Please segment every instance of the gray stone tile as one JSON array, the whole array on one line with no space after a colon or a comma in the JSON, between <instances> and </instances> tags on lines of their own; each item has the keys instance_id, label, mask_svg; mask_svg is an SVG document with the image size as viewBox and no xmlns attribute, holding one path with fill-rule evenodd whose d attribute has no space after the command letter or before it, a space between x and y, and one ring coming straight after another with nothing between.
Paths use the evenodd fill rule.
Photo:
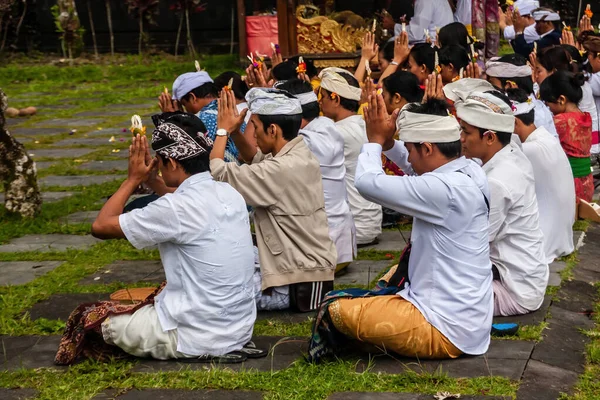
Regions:
<instances>
[{"instance_id":1,"label":"gray stone tile","mask_svg":"<svg viewBox=\"0 0 600 400\"><path fill-rule=\"evenodd\" d=\"M530 341L508 340L494 340L491 341L488 351L485 355L488 359L502 359L525 360L529 359L536 343Z\"/></svg>"},{"instance_id":2,"label":"gray stone tile","mask_svg":"<svg viewBox=\"0 0 600 400\"><path fill-rule=\"evenodd\" d=\"M37 397L38 391L31 389L24 388L20 389L12 389L0 388L0 399L7 400L22 400L31 399Z\"/></svg>"},{"instance_id":3,"label":"gray stone tile","mask_svg":"<svg viewBox=\"0 0 600 400\"><path fill-rule=\"evenodd\" d=\"M458 378L468 378L490 376L498 376L505 377L511 380L518 380L520 379L527 364L527 360L511 359L492 359L484 356L472 357L467 357L451 360L443 360L440 365L441 373L447 373L449 377Z\"/></svg>"},{"instance_id":4,"label":"gray stone tile","mask_svg":"<svg viewBox=\"0 0 600 400\"><path fill-rule=\"evenodd\" d=\"M551 321L558 324L579 329L594 329L595 323L592 317L592 314L580 313L569 311L561 308L555 305L552 305L549 310L551 317Z\"/></svg>"},{"instance_id":5,"label":"gray stone tile","mask_svg":"<svg viewBox=\"0 0 600 400\"><path fill-rule=\"evenodd\" d=\"M98 215L100 211L80 211L82 212L77 212L61 219L61 221L67 224L75 224L88 223L90 224L94 222Z\"/></svg>"},{"instance_id":6,"label":"gray stone tile","mask_svg":"<svg viewBox=\"0 0 600 400\"><path fill-rule=\"evenodd\" d=\"M315 312L299 313L295 313L291 311L287 310L282 310L278 311L257 311L257 321L265 320L269 320L281 322L289 324L293 324L302 323L310 319L313 320L315 316Z\"/></svg>"},{"instance_id":7,"label":"gray stone tile","mask_svg":"<svg viewBox=\"0 0 600 400\"><path fill-rule=\"evenodd\" d=\"M16 137L27 136L33 136L31 137L40 136L50 136L67 133L69 132L69 129L63 128L49 128L27 127L15 127L10 130L11 134Z\"/></svg>"},{"instance_id":8,"label":"gray stone tile","mask_svg":"<svg viewBox=\"0 0 600 400\"><path fill-rule=\"evenodd\" d=\"M0 365L1 365L32 347L37 343L44 337L41 336L0 336Z\"/></svg>"},{"instance_id":9,"label":"gray stone tile","mask_svg":"<svg viewBox=\"0 0 600 400\"><path fill-rule=\"evenodd\" d=\"M50 167L57 164L57 161L42 161L40 162L35 162L37 170L39 171Z\"/></svg>"},{"instance_id":10,"label":"gray stone tile","mask_svg":"<svg viewBox=\"0 0 600 400\"><path fill-rule=\"evenodd\" d=\"M58 147L81 146L87 146L94 147L107 145L105 146L114 146L114 143L109 142L109 138L93 137L92 138L88 137L81 137L77 138L70 138L62 140L58 142L53 143L52 146Z\"/></svg>"},{"instance_id":11,"label":"gray stone tile","mask_svg":"<svg viewBox=\"0 0 600 400\"><path fill-rule=\"evenodd\" d=\"M597 296L597 291L594 286L586 282L584 282L573 280L564 283L556 296L554 303L554 305L573 312L588 312L592 310Z\"/></svg>"},{"instance_id":12,"label":"gray stone tile","mask_svg":"<svg viewBox=\"0 0 600 400\"><path fill-rule=\"evenodd\" d=\"M378 393L368 392L337 392L328 397L328 400L432 400L434 397L430 394L401 393L383 392ZM459 399L466 400L509 400L509 397L497 396L469 396L461 395Z\"/></svg>"},{"instance_id":13,"label":"gray stone tile","mask_svg":"<svg viewBox=\"0 0 600 400\"><path fill-rule=\"evenodd\" d=\"M224 368L236 371L252 369L264 372L281 370L287 368L293 363L301 358L306 353L307 347L307 338L289 338L273 337L260 336L252 339L257 347L263 349L269 349L269 354L266 358L250 360L240 364L235 364L213 365L197 363L182 363L175 360L171 361L141 360L139 364L133 369L133 372L147 373L166 372L170 372L177 371L188 368L192 370L204 370L208 368Z\"/></svg>"},{"instance_id":14,"label":"gray stone tile","mask_svg":"<svg viewBox=\"0 0 600 400\"><path fill-rule=\"evenodd\" d=\"M32 149L27 151L30 157L34 158L34 160L42 158L54 158L58 159L63 158L73 159L74 158L78 158L88 154L94 151L94 149L78 148L74 148L70 149Z\"/></svg>"},{"instance_id":15,"label":"gray stone tile","mask_svg":"<svg viewBox=\"0 0 600 400\"><path fill-rule=\"evenodd\" d=\"M397 356L382 354L362 354L360 359L356 364L356 373L362 373L368 371L374 373L379 373L393 375L400 375L405 373L411 371L421 374L423 373L432 374L439 372L440 360L419 360ZM356 360L349 357L354 363ZM346 360L346 357L341 358Z\"/></svg>"},{"instance_id":16,"label":"gray stone tile","mask_svg":"<svg viewBox=\"0 0 600 400\"><path fill-rule=\"evenodd\" d=\"M517 323L522 326L531 325L537 325L544 321L549 308L552 302L552 296L546 295L543 303L541 307L536 311L528 314L516 316L506 317L494 317L493 322L496 323Z\"/></svg>"},{"instance_id":17,"label":"gray stone tile","mask_svg":"<svg viewBox=\"0 0 600 400\"><path fill-rule=\"evenodd\" d=\"M39 180L40 186L59 186L64 187L87 186L97 184L101 184L117 180L122 180L126 178L126 175L111 174L113 175L84 175L62 176L47 176Z\"/></svg>"},{"instance_id":18,"label":"gray stone tile","mask_svg":"<svg viewBox=\"0 0 600 400\"><path fill-rule=\"evenodd\" d=\"M567 266L567 265L565 262L556 260L549 265L550 272L558 273L564 270Z\"/></svg>"},{"instance_id":19,"label":"gray stone tile","mask_svg":"<svg viewBox=\"0 0 600 400\"><path fill-rule=\"evenodd\" d=\"M28 369L43 368L57 368L54 364L54 360L61 337L60 335L41 337L33 346L12 358L0 366L0 370L14 370L22 368Z\"/></svg>"},{"instance_id":20,"label":"gray stone tile","mask_svg":"<svg viewBox=\"0 0 600 400\"><path fill-rule=\"evenodd\" d=\"M81 164L78 168L81 170L100 171L127 171L128 167L128 160L105 160L103 161L92 161L85 163Z\"/></svg>"},{"instance_id":21,"label":"gray stone tile","mask_svg":"<svg viewBox=\"0 0 600 400\"><path fill-rule=\"evenodd\" d=\"M80 304L98 302L96 301L110 300L110 294L86 293L81 294L54 294L44 301L37 303L31 308L28 310L31 320L35 320L40 318L44 318L50 320L58 320L67 321L72 311L76 309Z\"/></svg>"},{"instance_id":22,"label":"gray stone tile","mask_svg":"<svg viewBox=\"0 0 600 400\"><path fill-rule=\"evenodd\" d=\"M76 129L82 127L92 127L100 125L104 122L100 119L72 118L63 118L59 119L53 119L42 121L38 124L45 127L63 127L74 128Z\"/></svg>"},{"instance_id":23,"label":"gray stone tile","mask_svg":"<svg viewBox=\"0 0 600 400\"><path fill-rule=\"evenodd\" d=\"M0 270L2 273L0 276L0 285L22 285L32 281L36 278L42 276L60 266L65 261L10 261L6 262L0 262Z\"/></svg>"},{"instance_id":24,"label":"gray stone tile","mask_svg":"<svg viewBox=\"0 0 600 400\"><path fill-rule=\"evenodd\" d=\"M144 389L142 390L132 390L116 397L117 400L146 400L150 399L155 400L261 400L263 396L262 392L239 390L188 390L166 389ZM116 398L108 396L100 395L93 398L93 400L105 400Z\"/></svg>"},{"instance_id":25,"label":"gray stone tile","mask_svg":"<svg viewBox=\"0 0 600 400\"><path fill-rule=\"evenodd\" d=\"M578 375L574 372L548 365L534 360L530 360L526 369L521 383L517 392L517 399L528 400L544 400L557 399L561 393L567 393L572 392L572 387L577 381Z\"/></svg>"},{"instance_id":26,"label":"gray stone tile","mask_svg":"<svg viewBox=\"0 0 600 400\"><path fill-rule=\"evenodd\" d=\"M561 284L561 278L559 274L555 272L550 272L549 275L548 286L553 287L560 286Z\"/></svg>"},{"instance_id":27,"label":"gray stone tile","mask_svg":"<svg viewBox=\"0 0 600 400\"><path fill-rule=\"evenodd\" d=\"M563 368L581 374L584 370L586 337L577 328L557 323L552 318L547 329L543 333L543 340L537 344L532 355L532 359L553 366Z\"/></svg>"},{"instance_id":28,"label":"gray stone tile","mask_svg":"<svg viewBox=\"0 0 600 400\"><path fill-rule=\"evenodd\" d=\"M402 251L410 238L411 232L409 231L383 231L379 238L379 243L375 245L368 246L361 249L372 249L382 251Z\"/></svg>"},{"instance_id":29,"label":"gray stone tile","mask_svg":"<svg viewBox=\"0 0 600 400\"><path fill-rule=\"evenodd\" d=\"M369 286L372 281L378 276L378 274L394 263L393 260L376 261L366 260L360 260L358 261L353 261L342 274L335 276L334 284L355 285L364 285Z\"/></svg>"},{"instance_id":30,"label":"gray stone tile","mask_svg":"<svg viewBox=\"0 0 600 400\"><path fill-rule=\"evenodd\" d=\"M600 281L600 271L595 271L588 269L583 268L576 266L573 271L574 280L580 281L588 284L593 285Z\"/></svg>"},{"instance_id":31,"label":"gray stone tile","mask_svg":"<svg viewBox=\"0 0 600 400\"><path fill-rule=\"evenodd\" d=\"M124 120L130 119L132 114L124 110L118 110L114 109L112 110L92 110L88 111L80 112L74 115L74 117L95 117L99 118L114 117L122 116Z\"/></svg>"},{"instance_id":32,"label":"gray stone tile","mask_svg":"<svg viewBox=\"0 0 600 400\"><path fill-rule=\"evenodd\" d=\"M160 284L166 279L161 261L117 261L102 268L98 271L81 280L79 283L80 285L101 284L108 284L116 282L131 284L141 282L150 282Z\"/></svg>"},{"instance_id":33,"label":"gray stone tile","mask_svg":"<svg viewBox=\"0 0 600 400\"><path fill-rule=\"evenodd\" d=\"M69 249L86 250L101 240L94 238L90 235L83 236L75 235L51 234L47 235L28 235L11 240L8 244L0 245L0 253L12 252L39 251L37 252L65 251Z\"/></svg>"},{"instance_id":34,"label":"gray stone tile","mask_svg":"<svg viewBox=\"0 0 600 400\"><path fill-rule=\"evenodd\" d=\"M42 197L43 203L51 203L63 200L64 199L72 196L78 192L42 192ZM4 203L5 197L4 193L0 193L0 203Z\"/></svg>"}]
</instances>

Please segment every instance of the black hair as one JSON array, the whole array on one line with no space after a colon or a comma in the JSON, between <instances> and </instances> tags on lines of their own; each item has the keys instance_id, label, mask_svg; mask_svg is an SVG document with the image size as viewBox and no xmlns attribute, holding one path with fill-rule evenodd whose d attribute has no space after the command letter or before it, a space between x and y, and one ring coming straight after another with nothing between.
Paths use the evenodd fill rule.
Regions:
<instances>
[{"instance_id":1,"label":"black hair","mask_svg":"<svg viewBox=\"0 0 600 400\"><path fill-rule=\"evenodd\" d=\"M407 71L398 70L383 80L383 85L388 93L392 95L398 94L410 103L415 102L421 102L424 95L423 89L421 89L418 78L413 74Z\"/></svg>"},{"instance_id":2,"label":"black hair","mask_svg":"<svg viewBox=\"0 0 600 400\"><path fill-rule=\"evenodd\" d=\"M410 54L419 66L425 65L429 72L432 73L435 69L435 53L437 48L432 48L430 44L425 43L421 43L413 46L410 52Z\"/></svg>"},{"instance_id":3,"label":"black hair","mask_svg":"<svg viewBox=\"0 0 600 400\"><path fill-rule=\"evenodd\" d=\"M512 132L502 132L494 131L500 143L504 146L508 145L510 143L512 136ZM509 98L503 93L499 91L495 90L485 91L486 94L490 94L502 100L508 106L512 109L512 104ZM490 131L490 129L483 128L479 128L480 135L482 139L486 132Z\"/></svg>"},{"instance_id":4,"label":"black hair","mask_svg":"<svg viewBox=\"0 0 600 400\"><path fill-rule=\"evenodd\" d=\"M190 113L176 112L168 112L152 116L153 121L156 126L166 122L171 123L184 130L190 136L204 147L207 151L197 156L182 160L174 160L181 165L186 173L192 175L204 172L210 171L210 154L212 147L200 142L199 135L205 134L207 130L203 122L195 115ZM154 151L174 142L160 133L159 133L156 140L152 140L152 148ZM164 164L168 163L168 158L158 154Z\"/></svg>"},{"instance_id":5,"label":"black hair","mask_svg":"<svg viewBox=\"0 0 600 400\"><path fill-rule=\"evenodd\" d=\"M394 57L394 41L386 41L380 45L381 53L383 54L383 58L387 61L391 63L393 61Z\"/></svg>"},{"instance_id":6,"label":"black hair","mask_svg":"<svg viewBox=\"0 0 600 400\"><path fill-rule=\"evenodd\" d=\"M571 58L571 72L575 73L582 72L588 72L589 62L586 66L587 57L585 58L577 48L571 45L565 44L560 45L568 52Z\"/></svg>"},{"instance_id":7,"label":"black hair","mask_svg":"<svg viewBox=\"0 0 600 400\"><path fill-rule=\"evenodd\" d=\"M561 71L576 72L571 62L572 59L568 51L562 46L557 45L541 49L537 54L537 62L545 68L548 72Z\"/></svg>"},{"instance_id":8,"label":"black hair","mask_svg":"<svg viewBox=\"0 0 600 400\"><path fill-rule=\"evenodd\" d=\"M282 129L284 140L290 141L297 137L299 131L301 127L302 119L302 114L295 115L258 115L259 118L263 125L263 129L266 131L271 124L278 125Z\"/></svg>"},{"instance_id":9,"label":"black hair","mask_svg":"<svg viewBox=\"0 0 600 400\"><path fill-rule=\"evenodd\" d=\"M305 57L303 57L303 60L306 65L306 75L311 79L317 76L318 76L318 71L314 64L312 60L308 59ZM290 58L289 57L288 61L295 65L294 71L297 66L298 66L299 62L299 57L301 56L294 56Z\"/></svg>"},{"instance_id":10,"label":"black hair","mask_svg":"<svg viewBox=\"0 0 600 400\"><path fill-rule=\"evenodd\" d=\"M191 99L191 95L194 94L196 98L202 99L203 98L212 97L216 98L219 97L219 89L215 84L211 82L207 82L200 86L193 89L181 98L183 100L188 101Z\"/></svg>"},{"instance_id":11,"label":"black hair","mask_svg":"<svg viewBox=\"0 0 600 400\"><path fill-rule=\"evenodd\" d=\"M347 99L339 96L340 101L340 105L345 109L352 112L358 112L360 106L359 101ZM343 77L349 85L354 86L352 87L361 88L358 82L350 72L346 73L339 73L339 75ZM331 93L325 89L321 88L327 95L331 95Z\"/></svg>"},{"instance_id":12,"label":"black hair","mask_svg":"<svg viewBox=\"0 0 600 400\"><path fill-rule=\"evenodd\" d=\"M447 105L445 100L433 99L428 99L427 102L420 104L415 103L407 105L406 110L414 113L434 115L437 116L449 116ZM440 151L446 158L451 159L460 157L462 154L462 144L460 140L454 142L444 143L431 143L437 146ZM416 148L420 149L421 145L420 143L414 143Z\"/></svg>"},{"instance_id":13,"label":"black hair","mask_svg":"<svg viewBox=\"0 0 600 400\"><path fill-rule=\"evenodd\" d=\"M448 65L452 64L455 70L458 71L463 68L467 67L471 61L470 57L466 51L462 46L454 45L449 45L441 48L439 52L439 64L448 66Z\"/></svg>"},{"instance_id":14,"label":"black hair","mask_svg":"<svg viewBox=\"0 0 600 400\"><path fill-rule=\"evenodd\" d=\"M519 89L521 89L531 94L534 90L533 81L532 76L527 76L525 77L518 77L498 78L501 82L502 86L499 90L503 90L507 83L507 81L511 81L515 83ZM508 63L517 66L524 66L528 64L528 60L520 54L509 54L499 58L497 62Z\"/></svg>"},{"instance_id":15,"label":"black hair","mask_svg":"<svg viewBox=\"0 0 600 400\"><path fill-rule=\"evenodd\" d=\"M472 43L476 49L480 50L485 47L483 43L479 42L475 42L469 34L465 25L459 22L453 22L441 28L437 37L438 38L437 42L443 47L454 45L461 46L466 50L469 55L471 51L470 46Z\"/></svg>"},{"instance_id":16,"label":"black hair","mask_svg":"<svg viewBox=\"0 0 600 400\"><path fill-rule=\"evenodd\" d=\"M528 93L521 89L508 89L506 92L507 97L513 102L522 103L526 102L530 99ZM534 124L535 120L535 111L533 108L531 111L525 114L515 115L515 117L522 121L527 126Z\"/></svg>"},{"instance_id":17,"label":"black hair","mask_svg":"<svg viewBox=\"0 0 600 400\"><path fill-rule=\"evenodd\" d=\"M294 79L288 80L282 83L277 86L278 89L285 90L290 93L294 95L313 92L312 85L305 81L296 78ZM302 106L302 118L310 122L320 116L320 108L318 103L319 102L316 101L303 105Z\"/></svg>"},{"instance_id":18,"label":"black hair","mask_svg":"<svg viewBox=\"0 0 600 400\"><path fill-rule=\"evenodd\" d=\"M292 79L297 78L298 74L296 71L298 64L287 60L275 66L272 70L272 74L275 80L279 81L283 81Z\"/></svg>"},{"instance_id":19,"label":"black hair","mask_svg":"<svg viewBox=\"0 0 600 400\"><path fill-rule=\"evenodd\" d=\"M228 71L221 74L214 79L214 83L219 90L227 86L230 80L233 79L232 86L232 90L234 94L236 99L240 100L244 100L246 94L249 90L247 85L241 78L240 74L234 71Z\"/></svg>"},{"instance_id":20,"label":"black hair","mask_svg":"<svg viewBox=\"0 0 600 400\"><path fill-rule=\"evenodd\" d=\"M565 97L569 101L573 103L578 104L583 97L583 92L582 87L585 83L585 77L582 73L574 74L570 72L562 71L557 71L544 80L540 88L540 98L547 103L556 103L561 95Z\"/></svg>"}]
</instances>

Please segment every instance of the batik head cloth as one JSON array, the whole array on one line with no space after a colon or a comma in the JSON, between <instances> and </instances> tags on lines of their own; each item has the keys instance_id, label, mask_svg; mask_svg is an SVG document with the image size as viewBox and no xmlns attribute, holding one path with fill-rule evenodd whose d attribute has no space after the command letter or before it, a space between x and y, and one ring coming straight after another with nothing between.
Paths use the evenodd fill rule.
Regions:
<instances>
[{"instance_id":1,"label":"batik head cloth","mask_svg":"<svg viewBox=\"0 0 600 400\"><path fill-rule=\"evenodd\" d=\"M209 153L212 149L213 142L207 135L205 126L195 115L183 113L163 113L152 117L156 127L152 135L152 147L156 153L165 158L169 158L178 161L189 159L205 153Z\"/></svg>"},{"instance_id":2,"label":"batik head cloth","mask_svg":"<svg viewBox=\"0 0 600 400\"><path fill-rule=\"evenodd\" d=\"M514 131L515 119L511 107L501 99L490 93L476 91L471 93L457 92L459 99L455 102L455 106L458 118L473 126L498 132L513 133Z\"/></svg>"},{"instance_id":3,"label":"batik head cloth","mask_svg":"<svg viewBox=\"0 0 600 400\"><path fill-rule=\"evenodd\" d=\"M207 83L212 83L214 82L206 71L200 71L196 72L185 73L177 77L173 84L172 92L172 96L173 100L180 100L194 89L203 85Z\"/></svg>"},{"instance_id":4,"label":"batik head cloth","mask_svg":"<svg viewBox=\"0 0 600 400\"><path fill-rule=\"evenodd\" d=\"M427 114L415 113L406 110L402 110L399 115L396 124L399 134L399 139L407 143L421 143L425 142L432 143L450 143L460 140L460 126L457 121L453 116L440 116Z\"/></svg>"},{"instance_id":5,"label":"batik head cloth","mask_svg":"<svg viewBox=\"0 0 600 400\"><path fill-rule=\"evenodd\" d=\"M261 115L295 115L302 114L301 102L297 98L285 91L277 89L263 88L252 88L246 95L246 100L249 106L249 110L252 114Z\"/></svg>"},{"instance_id":6,"label":"batik head cloth","mask_svg":"<svg viewBox=\"0 0 600 400\"><path fill-rule=\"evenodd\" d=\"M320 86L330 92L335 93L341 97L349 100L360 101L362 92L360 88L350 85L342 75L344 74L353 75L348 71L338 68L332 67L324 69L319 75L320 80L321 78Z\"/></svg>"},{"instance_id":7,"label":"batik head cloth","mask_svg":"<svg viewBox=\"0 0 600 400\"><path fill-rule=\"evenodd\" d=\"M486 74L491 77L502 78L513 78L528 77L532 76L532 70L530 65L528 64L522 66L518 66L510 63L497 61L501 58L499 57L494 57L489 60L486 64Z\"/></svg>"}]
</instances>

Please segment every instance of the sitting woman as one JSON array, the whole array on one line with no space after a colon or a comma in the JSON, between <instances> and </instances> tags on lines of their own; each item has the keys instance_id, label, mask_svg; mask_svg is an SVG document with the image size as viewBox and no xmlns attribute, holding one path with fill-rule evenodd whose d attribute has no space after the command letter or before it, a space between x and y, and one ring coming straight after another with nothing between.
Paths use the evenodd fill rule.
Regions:
<instances>
[{"instance_id":1,"label":"sitting woman","mask_svg":"<svg viewBox=\"0 0 600 400\"><path fill-rule=\"evenodd\" d=\"M186 359L193 362L242 362L257 349L243 349L250 341L256 316L256 307L253 290L254 257L247 210L242 196L229 185L212 180L208 163L213 142L207 137L205 125L194 114L166 113L155 119L156 128L152 136L152 147L157 153L157 158L151 158L146 138L136 135L130 148L128 177L119 189L106 203L92 226L92 235L102 239L126 238L137 249L157 245L168 281L141 304L127 305L109 301L82 305L71 314L55 360L60 365L72 364L81 356L99 359L129 355L159 359ZM134 190L159 170L165 185L178 188L172 193L166 194L145 207L122 215L123 206Z\"/></svg>"}]
</instances>

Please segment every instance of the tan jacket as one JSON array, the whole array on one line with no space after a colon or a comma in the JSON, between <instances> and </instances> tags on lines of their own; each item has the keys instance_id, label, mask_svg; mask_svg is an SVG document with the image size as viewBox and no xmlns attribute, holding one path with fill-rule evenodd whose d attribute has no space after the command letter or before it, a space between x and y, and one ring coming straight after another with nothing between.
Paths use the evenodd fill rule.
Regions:
<instances>
[{"instance_id":1,"label":"tan jacket","mask_svg":"<svg viewBox=\"0 0 600 400\"><path fill-rule=\"evenodd\" d=\"M329 235L319 163L304 142L303 138L299 136L285 145L275 157L258 152L254 158L252 164L239 166L234 163L227 163L220 159L212 159L210 165L212 174L215 180L228 182L242 195L247 203L255 208L255 225L261 268L263 290L272 287L304 282L333 281L337 257L335 246Z\"/></svg>"}]
</instances>

